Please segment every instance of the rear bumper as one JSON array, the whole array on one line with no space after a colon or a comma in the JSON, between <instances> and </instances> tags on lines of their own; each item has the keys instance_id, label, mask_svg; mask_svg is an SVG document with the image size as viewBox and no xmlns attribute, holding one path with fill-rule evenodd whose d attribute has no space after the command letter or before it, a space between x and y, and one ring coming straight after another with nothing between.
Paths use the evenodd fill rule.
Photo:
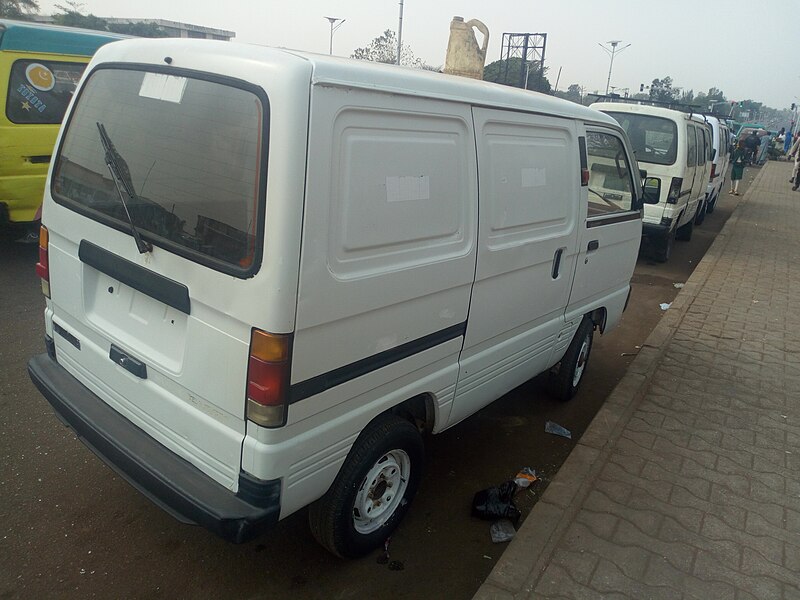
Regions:
<instances>
[{"instance_id":1,"label":"rear bumper","mask_svg":"<svg viewBox=\"0 0 800 600\"><path fill-rule=\"evenodd\" d=\"M240 475L238 495L217 483L188 462L167 449L110 407L83 385L46 353L33 357L28 364L28 372L33 382L53 407L60 420L75 431L80 440L122 477L156 504L183 522L201 525L228 541L242 543L255 537L278 520L280 512L280 480L268 481L257 480L244 473Z\"/></svg>"},{"instance_id":2,"label":"rear bumper","mask_svg":"<svg viewBox=\"0 0 800 600\"><path fill-rule=\"evenodd\" d=\"M662 217L660 223L653 223L643 222L643 235L650 237L662 237L668 234L672 226L673 220L667 217Z\"/></svg>"}]
</instances>

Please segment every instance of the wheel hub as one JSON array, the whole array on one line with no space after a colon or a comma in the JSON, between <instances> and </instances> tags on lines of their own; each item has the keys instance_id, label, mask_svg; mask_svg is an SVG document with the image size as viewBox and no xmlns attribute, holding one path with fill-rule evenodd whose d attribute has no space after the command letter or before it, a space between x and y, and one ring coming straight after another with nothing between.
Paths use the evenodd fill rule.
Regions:
<instances>
[{"instance_id":1,"label":"wheel hub","mask_svg":"<svg viewBox=\"0 0 800 600\"><path fill-rule=\"evenodd\" d=\"M390 519L402 502L410 474L411 463L408 455L404 450L396 449L383 454L369 471L359 487L353 507L353 523L357 533L368 534L378 529Z\"/></svg>"}]
</instances>

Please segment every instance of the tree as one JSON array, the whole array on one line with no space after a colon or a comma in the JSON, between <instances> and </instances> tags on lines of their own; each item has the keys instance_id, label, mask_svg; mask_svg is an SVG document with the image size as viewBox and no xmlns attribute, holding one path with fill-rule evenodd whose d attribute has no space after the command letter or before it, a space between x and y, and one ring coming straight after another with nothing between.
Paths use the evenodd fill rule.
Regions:
<instances>
[{"instance_id":1,"label":"tree","mask_svg":"<svg viewBox=\"0 0 800 600\"><path fill-rule=\"evenodd\" d=\"M151 22L135 22L133 23L107 23L107 29L111 32L127 35L150 38L161 38L170 37L169 33L155 23Z\"/></svg>"},{"instance_id":2,"label":"tree","mask_svg":"<svg viewBox=\"0 0 800 600\"><path fill-rule=\"evenodd\" d=\"M510 86L523 88L527 76L527 89L545 93L552 94L552 87L546 76L547 68L542 69L540 61L530 61L523 67L522 58L513 57L506 60L495 61L486 66L484 70L484 80Z\"/></svg>"},{"instance_id":3,"label":"tree","mask_svg":"<svg viewBox=\"0 0 800 600\"><path fill-rule=\"evenodd\" d=\"M0 17L23 20L28 20L33 14L38 13L39 7L37 0L0 0Z\"/></svg>"},{"instance_id":4,"label":"tree","mask_svg":"<svg viewBox=\"0 0 800 600\"><path fill-rule=\"evenodd\" d=\"M677 88L672 88L673 79L668 76L662 79L654 79L651 84L649 94L651 100L662 102L676 102L678 96L681 91Z\"/></svg>"},{"instance_id":5,"label":"tree","mask_svg":"<svg viewBox=\"0 0 800 600\"><path fill-rule=\"evenodd\" d=\"M397 50L397 37L394 31L387 29L382 35L372 40L369 45L357 49L351 54L351 58L389 64L393 64L396 62ZM402 48L400 65L430 70L439 70L425 64L421 59L416 58L410 47L404 44Z\"/></svg>"},{"instance_id":6,"label":"tree","mask_svg":"<svg viewBox=\"0 0 800 600\"><path fill-rule=\"evenodd\" d=\"M556 92L556 96L579 104L582 102L582 89L580 85L575 83L568 86L567 90L564 92L560 91Z\"/></svg>"}]
</instances>

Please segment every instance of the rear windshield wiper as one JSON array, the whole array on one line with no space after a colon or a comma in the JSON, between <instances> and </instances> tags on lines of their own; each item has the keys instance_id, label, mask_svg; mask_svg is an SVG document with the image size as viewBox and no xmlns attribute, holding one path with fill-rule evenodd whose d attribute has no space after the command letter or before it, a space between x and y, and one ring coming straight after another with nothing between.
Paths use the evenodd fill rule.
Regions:
<instances>
[{"instance_id":1,"label":"rear windshield wiper","mask_svg":"<svg viewBox=\"0 0 800 600\"><path fill-rule=\"evenodd\" d=\"M96 122L105 154L105 161L110 171L130 226L138 251L142 254L153 250L152 244L142 239L133 221L120 186L124 189L129 198L140 204L140 200L134 189L128 165L116 150L102 123Z\"/></svg>"}]
</instances>

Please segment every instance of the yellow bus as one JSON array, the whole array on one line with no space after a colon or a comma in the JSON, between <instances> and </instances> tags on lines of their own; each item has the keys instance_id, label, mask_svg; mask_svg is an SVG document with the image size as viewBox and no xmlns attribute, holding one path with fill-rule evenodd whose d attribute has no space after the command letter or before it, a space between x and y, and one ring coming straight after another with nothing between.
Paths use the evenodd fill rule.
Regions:
<instances>
[{"instance_id":1,"label":"yellow bus","mask_svg":"<svg viewBox=\"0 0 800 600\"><path fill-rule=\"evenodd\" d=\"M39 220L46 175L59 127L76 86L89 60L100 46L127 36L66 27L0 19L0 98L4 108L0 113L0 235L17 237Z\"/></svg>"}]
</instances>

